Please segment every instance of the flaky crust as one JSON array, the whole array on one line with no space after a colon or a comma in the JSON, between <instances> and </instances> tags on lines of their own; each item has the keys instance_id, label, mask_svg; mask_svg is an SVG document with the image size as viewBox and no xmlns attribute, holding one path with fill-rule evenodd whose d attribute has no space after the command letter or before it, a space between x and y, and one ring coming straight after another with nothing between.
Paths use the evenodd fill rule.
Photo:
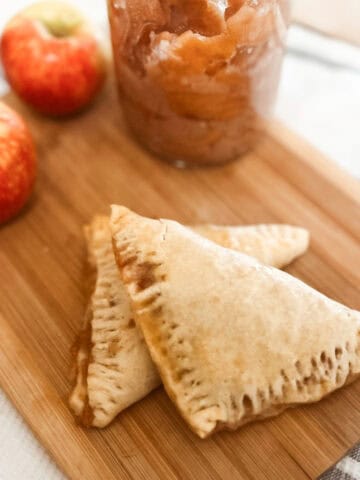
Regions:
<instances>
[{"instance_id":1,"label":"flaky crust","mask_svg":"<svg viewBox=\"0 0 360 480\"><path fill-rule=\"evenodd\" d=\"M136 328L127 293L119 275L112 248L108 217L98 215L85 229L90 269L96 272L96 281L94 291L86 312L84 325L79 336L76 358L76 382L70 397L70 405L74 413L84 425L102 427L109 424L117 414L149 393L160 384L160 379L141 334ZM190 227L200 234L224 246L248 253L256 257L261 261L280 267L285 266L308 248L309 234L305 229L283 225L267 225L236 227L221 227L210 225Z\"/></svg>"},{"instance_id":2,"label":"flaky crust","mask_svg":"<svg viewBox=\"0 0 360 480\"><path fill-rule=\"evenodd\" d=\"M223 427L236 428L249 421L277 414L289 406L317 401L334 390L355 379L360 374L360 313L331 300L293 277L279 270L262 265L250 257L221 247L197 235L175 222L164 220L149 220L134 214L124 207L113 206L110 225L118 266L130 297L138 325L141 329L153 360L158 368L166 390L191 428L202 438Z\"/></svg>"},{"instance_id":3,"label":"flaky crust","mask_svg":"<svg viewBox=\"0 0 360 480\"><path fill-rule=\"evenodd\" d=\"M83 424L90 426L104 427L121 411L146 395L161 382L150 357L141 334L137 331L129 300L115 264L108 224L108 217L96 217L90 226L86 228L89 256L89 261L96 263L97 273L96 286L86 314L87 320L79 338L88 339L80 342L77 358L78 367L76 385L70 397L70 406Z\"/></svg>"}]
</instances>

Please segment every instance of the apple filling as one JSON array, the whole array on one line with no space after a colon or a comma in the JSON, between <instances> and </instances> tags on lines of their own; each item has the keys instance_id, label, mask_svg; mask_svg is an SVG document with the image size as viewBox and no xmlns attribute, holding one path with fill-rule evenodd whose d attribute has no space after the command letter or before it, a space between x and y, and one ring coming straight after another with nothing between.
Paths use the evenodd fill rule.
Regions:
<instances>
[{"instance_id":1,"label":"apple filling","mask_svg":"<svg viewBox=\"0 0 360 480\"><path fill-rule=\"evenodd\" d=\"M287 0L109 0L109 11L116 71L121 98L127 120L140 141L155 154L173 162L208 164L227 162L246 152L256 143L271 113L277 89L284 47L284 41L289 14Z\"/></svg>"}]
</instances>

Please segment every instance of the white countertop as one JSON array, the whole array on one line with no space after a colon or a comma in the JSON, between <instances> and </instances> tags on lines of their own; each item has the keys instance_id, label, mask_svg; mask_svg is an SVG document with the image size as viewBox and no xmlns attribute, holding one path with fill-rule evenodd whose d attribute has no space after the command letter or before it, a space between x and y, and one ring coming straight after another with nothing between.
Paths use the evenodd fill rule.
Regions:
<instances>
[{"instance_id":1,"label":"white countertop","mask_svg":"<svg viewBox=\"0 0 360 480\"><path fill-rule=\"evenodd\" d=\"M319 149L356 177L360 178L360 49L341 42L335 41L296 27L292 27L288 39L289 51L286 57L280 89L276 115L290 127L307 139ZM58 480L64 477L36 440L22 419L0 389L0 480ZM86 8L87 13L102 30L106 30L105 0L72 0L72 2ZM24 5L31 3L27 0L14 0L0 3L0 30L10 17ZM8 88L0 73L0 94L6 93Z\"/></svg>"}]
</instances>

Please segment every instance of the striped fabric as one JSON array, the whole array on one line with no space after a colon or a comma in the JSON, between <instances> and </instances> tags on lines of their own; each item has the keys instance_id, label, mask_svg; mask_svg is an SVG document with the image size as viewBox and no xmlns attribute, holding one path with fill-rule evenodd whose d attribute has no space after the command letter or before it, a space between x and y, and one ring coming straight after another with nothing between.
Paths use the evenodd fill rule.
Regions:
<instances>
[{"instance_id":1,"label":"striped fabric","mask_svg":"<svg viewBox=\"0 0 360 480\"><path fill-rule=\"evenodd\" d=\"M333 467L320 476L318 480L360 480L360 443L350 451L346 457Z\"/></svg>"}]
</instances>

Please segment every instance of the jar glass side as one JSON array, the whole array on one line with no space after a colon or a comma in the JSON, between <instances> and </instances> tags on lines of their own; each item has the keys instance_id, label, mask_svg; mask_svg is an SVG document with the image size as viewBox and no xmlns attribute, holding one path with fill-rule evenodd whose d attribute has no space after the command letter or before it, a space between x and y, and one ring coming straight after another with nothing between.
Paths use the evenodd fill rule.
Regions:
<instances>
[{"instance_id":1,"label":"jar glass side","mask_svg":"<svg viewBox=\"0 0 360 480\"><path fill-rule=\"evenodd\" d=\"M187 0L109 0L108 4L116 75L122 104L127 122L139 141L154 154L170 162L199 165L223 163L236 159L254 146L260 137L273 110L281 69L286 31L289 19L289 2L282 0L235 0L211 2L204 0L195 3Z\"/></svg>"}]
</instances>

